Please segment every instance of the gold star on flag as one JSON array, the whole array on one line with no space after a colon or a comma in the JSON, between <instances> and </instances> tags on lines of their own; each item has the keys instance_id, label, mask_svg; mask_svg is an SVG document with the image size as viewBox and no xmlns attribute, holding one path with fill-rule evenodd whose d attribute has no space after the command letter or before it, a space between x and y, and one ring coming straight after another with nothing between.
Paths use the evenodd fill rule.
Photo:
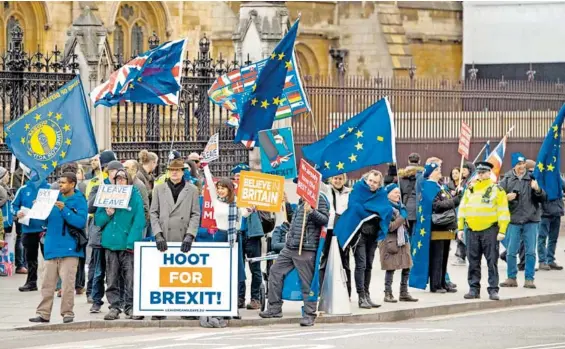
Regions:
<instances>
[{"instance_id":1,"label":"gold star on flag","mask_svg":"<svg viewBox=\"0 0 565 349\"><path fill-rule=\"evenodd\" d=\"M420 219L421 223L423 223L425 220L425 218L422 214Z\"/></svg>"},{"instance_id":2,"label":"gold star on flag","mask_svg":"<svg viewBox=\"0 0 565 349\"><path fill-rule=\"evenodd\" d=\"M553 172L555 168L552 164L548 164L550 165L547 165L547 170Z\"/></svg>"},{"instance_id":3,"label":"gold star on flag","mask_svg":"<svg viewBox=\"0 0 565 349\"><path fill-rule=\"evenodd\" d=\"M48 168L49 167L45 164L44 164L41 166L43 170L47 170Z\"/></svg>"},{"instance_id":4,"label":"gold star on flag","mask_svg":"<svg viewBox=\"0 0 565 349\"><path fill-rule=\"evenodd\" d=\"M354 128L350 127L349 126L348 131L349 133L353 132Z\"/></svg>"},{"instance_id":5,"label":"gold star on flag","mask_svg":"<svg viewBox=\"0 0 565 349\"><path fill-rule=\"evenodd\" d=\"M358 151L363 149L363 144L359 142L355 145L355 146Z\"/></svg>"},{"instance_id":6,"label":"gold star on flag","mask_svg":"<svg viewBox=\"0 0 565 349\"><path fill-rule=\"evenodd\" d=\"M422 237L426 235L426 232L424 228L423 228L420 230L420 234Z\"/></svg>"},{"instance_id":7,"label":"gold star on flag","mask_svg":"<svg viewBox=\"0 0 565 349\"><path fill-rule=\"evenodd\" d=\"M65 150L64 152L63 150L60 155L62 157L60 158L65 158L66 154Z\"/></svg>"},{"instance_id":8,"label":"gold star on flag","mask_svg":"<svg viewBox=\"0 0 565 349\"><path fill-rule=\"evenodd\" d=\"M284 53L280 53L278 56L278 60L282 60L285 56L285 54Z\"/></svg>"},{"instance_id":9,"label":"gold star on flag","mask_svg":"<svg viewBox=\"0 0 565 349\"><path fill-rule=\"evenodd\" d=\"M278 106L279 105L281 104L281 101L279 97L275 97L274 99L273 97L273 104Z\"/></svg>"},{"instance_id":10,"label":"gold star on flag","mask_svg":"<svg viewBox=\"0 0 565 349\"><path fill-rule=\"evenodd\" d=\"M292 64L291 61L287 61L285 64L285 68L290 69L292 68Z\"/></svg>"},{"instance_id":11,"label":"gold star on flag","mask_svg":"<svg viewBox=\"0 0 565 349\"><path fill-rule=\"evenodd\" d=\"M134 89L134 85L135 84L131 83L129 84L129 88Z\"/></svg>"},{"instance_id":12,"label":"gold star on flag","mask_svg":"<svg viewBox=\"0 0 565 349\"><path fill-rule=\"evenodd\" d=\"M70 146L72 143L70 139L66 139L65 144Z\"/></svg>"},{"instance_id":13,"label":"gold star on flag","mask_svg":"<svg viewBox=\"0 0 565 349\"><path fill-rule=\"evenodd\" d=\"M382 142L384 141L384 138L381 136L377 136L377 141Z\"/></svg>"},{"instance_id":14,"label":"gold star on flag","mask_svg":"<svg viewBox=\"0 0 565 349\"><path fill-rule=\"evenodd\" d=\"M421 248L423 245L421 241L418 241L418 245L417 243L418 249L422 249Z\"/></svg>"},{"instance_id":15,"label":"gold star on flag","mask_svg":"<svg viewBox=\"0 0 565 349\"><path fill-rule=\"evenodd\" d=\"M338 164L336 166L338 170L343 170L344 168L344 163L340 162L338 162Z\"/></svg>"},{"instance_id":16,"label":"gold star on flag","mask_svg":"<svg viewBox=\"0 0 565 349\"><path fill-rule=\"evenodd\" d=\"M413 256L415 256L417 252L416 248L414 248L413 251Z\"/></svg>"},{"instance_id":17,"label":"gold star on flag","mask_svg":"<svg viewBox=\"0 0 565 349\"><path fill-rule=\"evenodd\" d=\"M344 139L346 135L347 134L343 134L339 136L340 139Z\"/></svg>"},{"instance_id":18,"label":"gold star on flag","mask_svg":"<svg viewBox=\"0 0 565 349\"><path fill-rule=\"evenodd\" d=\"M276 59L274 58L278 55L277 54L273 52L270 57L272 58L270 59Z\"/></svg>"},{"instance_id":19,"label":"gold star on flag","mask_svg":"<svg viewBox=\"0 0 565 349\"><path fill-rule=\"evenodd\" d=\"M352 163L357 161L357 155L353 154L351 154L351 156L349 158Z\"/></svg>"},{"instance_id":20,"label":"gold star on flag","mask_svg":"<svg viewBox=\"0 0 565 349\"><path fill-rule=\"evenodd\" d=\"M557 139L559 135L557 132L555 133L554 134L554 139Z\"/></svg>"},{"instance_id":21,"label":"gold star on flag","mask_svg":"<svg viewBox=\"0 0 565 349\"><path fill-rule=\"evenodd\" d=\"M422 210L422 206L420 206L418 207L418 211L421 215L423 208Z\"/></svg>"},{"instance_id":22,"label":"gold star on flag","mask_svg":"<svg viewBox=\"0 0 565 349\"><path fill-rule=\"evenodd\" d=\"M324 165L328 170L330 167L330 162L326 161L325 160Z\"/></svg>"},{"instance_id":23,"label":"gold star on flag","mask_svg":"<svg viewBox=\"0 0 565 349\"><path fill-rule=\"evenodd\" d=\"M52 117L54 113L51 111L49 112L48 113L48 117Z\"/></svg>"},{"instance_id":24,"label":"gold star on flag","mask_svg":"<svg viewBox=\"0 0 565 349\"><path fill-rule=\"evenodd\" d=\"M30 124L26 124L24 127L24 128L26 131L30 129Z\"/></svg>"},{"instance_id":25,"label":"gold star on flag","mask_svg":"<svg viewBox=\"0 0 565 349\"><path fill-rule=\"evenodd\" d=\"M266 108L270 105L267 100L263 100L265 101L262 101L261 106L263 108L268 109Z\"/></svg>"},{"instance_id":26,"label":"gold star on flag","mask_svg":"<svg viewBox=\"0 0 565 349\"><path fill-rule=\"evenodd\" d=\"M557 125L553 125L552 128L554 132L557 132L559 127Z\"/></svg>"},{"instance_id":27,"label":"gold star on flag","mask_svg":"<svg viewBox=\"0 0 565 349\"><path fill-rule=\"evenodd\" d=\"M363 136L363 131L359 130L358 130L356 134L354 134L358 137L356 138L362 138Z\"/></svg>"},{"instance_id":28,"label":"gold star on flag","mask_svg":"<svg viewBox=\"0 0 565 349\"><path fill-rule=\"evenodd\" d=\"M136 80L139 82L142 82L142 77L140 77Z\"/></svg>"},{"instance_id":29,"label":"gold star on flag","mask_svg":"<svg viewBox=\"0 0 565 349\"><path fill-rule=\"evenodd\" d=\"M55 117L57 121L61 120L62 116L62 114L61 113L57 113Z\"/></svg>"},{"instance_id":30,"label":"gold star on flag","mask_svg":"<svg viewBox=\"0 0 565 349\"><path fill-rule=\"evenodd\" d=\"M255 92L256 88L256 84L255 83L252 87L252 92Z\"/></svg>"},{"instance_id":31,"label":"gold star on flag","mask_svg":"<svg viewBox=\"0 0 565 349\"><path fill-rule=\"evenodd\" d=\"M543 163L539 162L537 166L540 172L543 172L544 168L544 167Z\"/></svg>"},{"instance_id":32,"label":"gold star on flag","mask_svg":"<svg viewBox=\"0 0 565 349\"><path fill-rule=\"evenodd\" d=\"M257 104L258 100L255 98L254 97L251 101L252 106L255 106Z\"/></svg>"},{"instance_id":33,"label":"gold star on flag","mask_svg":"<svg viewBox=\"0 0 565 349\"><path fill-rule=\"evenodd\" d=\"M41 115L40 114L36 114L35 116L35 120L38 121L41 119Z\"/></svg>"},{"instance_id":34,"label":"gold star on flag","mask_svg":"<svg viewBox=\"0 0 565 349\"><path fill-rule=\"evenodd\" d=\"M21 143L24 144L25 144L26 139L24 138L26 137L21 137Z\"/></svg>"},{"instance_id":35,"label":"gold star on flag","mask_svg":"<svg viewBox=\"0 0 565 349\"><path fill-rule=\"evenodd\" d=\"M66 124L64 126L64 130L67 131L67 132L71 130L70 125Z\"/></svg>"},{"instance_id":36,"label":"gold star on flag","mask_svg":"<svg viewBox=\"0 0 565 349\"><path fill-rule=\"evenodd\" d=\"M56 168L58 164L57 161L53 161L52 164L53 168Z\"/></svg>"}]
</instances>

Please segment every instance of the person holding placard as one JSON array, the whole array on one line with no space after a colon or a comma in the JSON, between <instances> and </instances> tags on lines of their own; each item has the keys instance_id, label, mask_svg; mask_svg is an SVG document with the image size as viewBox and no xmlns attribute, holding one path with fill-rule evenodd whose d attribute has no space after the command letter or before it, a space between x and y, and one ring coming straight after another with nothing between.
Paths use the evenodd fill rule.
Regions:
<instances>
[{"instance_id":1,"label":"person holding placard","mask_svg":"<svg viewBox=\"0 0 565 349\"><path fill-rule=\"evenodd\" d=\"M63 173L59 180L60 191L58 199L46 221L47 229L45 236L44 249L45 265L41 293L42 299L36 310L37 316L29 319L30 322L45 323L50 321L56 284L60 276L62 282L61 316L62 314L64 323L74 322L74 300L76 272L80 257L84 257L85 253L86 237L84 230L87 219L87 202L83 194L76 189L77 179L75 173Z\"/></svg>"},{"instance_id":2,"label":"person holding placard","mask_svg":"<svg viewBox=\"0 0 565 349\"><path fill-rule=\"evenodd\" d=\"M95 216L95 224L102 229L101 242L102 246L105 250L107 283L106 296L110 305L110 311L103 319L112 320L118 319L122 309L122 305L127 318L139 319L143 317L133 317L132 311L133 305L133 275L134 261L133 256L134 242L143 240L143 232L146 224L141 194L137 188L133 185L130 199L127 208L98 207ZM111 184L122 186L131 186L133 181L125 169L120 169L109 177ZM122 284L124 288L124 304L122 304L120 295ZM120 286L120 279L124 280Z\"/></svg>"}]
</instances>

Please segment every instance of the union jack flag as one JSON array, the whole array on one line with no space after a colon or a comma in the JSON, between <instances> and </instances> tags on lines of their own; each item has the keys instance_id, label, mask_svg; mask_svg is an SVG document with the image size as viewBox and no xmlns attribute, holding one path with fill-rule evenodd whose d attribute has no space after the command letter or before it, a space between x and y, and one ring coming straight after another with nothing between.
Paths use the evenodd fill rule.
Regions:
<instances>
[{"instance_id":1,"label":"union jack flag","mask_svg":"<svg viewBox=\"0 0 565 349\"><path fill-rule=\"evenodd\" d=\"M491 171L491 177L492 181L496 183L500 175L501 170L503 161L505 155L507 138L509 136L505 135L503 138L493 151L489 153L489 156L485 160L493 165L493 169ZM473 173L469 182L471 182L476 179L478 179L478 173Z\"/></svg>"},{"instance_id":2,"label":"union jack flag","mask_svg":"<svg viewBox=\"0 0 565 349\"><path fill-rule=\"evenodd\" d=\"M117 104L121 101L137 102L161 105L178 105L178 98L180 89L181 67L184 49L187 39L167 42L134 58L112 73L109 80L98 86L89 94L94 106L102 105L110 107Z\"/></svg>"}]
</instances>

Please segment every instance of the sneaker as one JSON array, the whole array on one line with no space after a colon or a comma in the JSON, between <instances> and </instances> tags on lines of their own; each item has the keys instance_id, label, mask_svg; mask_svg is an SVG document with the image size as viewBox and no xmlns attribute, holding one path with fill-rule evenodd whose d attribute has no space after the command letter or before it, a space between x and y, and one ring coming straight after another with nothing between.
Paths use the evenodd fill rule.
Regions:
<instances>
[{"instance_id":1,"label":"sneaker","mask_svg":"<svg viewBox=\"0 0 565 349\"><path fill-rule=\"evenodd\" d=\"M480 294L477 292L473 290L470 291L464 295L464 299L480 299Z\"/></svg>"},{"instance_id":2,"label":"sneaker","mask_svg":"<svg viewBox=\"0 0 565 349\"><path fill-rule=\"evenodd\" d=\"M94 302L92 297L87 297L87 304L93 304Z\"/></svg>"},{"instance_id":3,"label":"sneaker","mask_svg":"<svg viewBox=\"0 0 565 349\"><path fill-rule=\"evenodd\" d=\"M111 309L110 309L109 313L104 316L104 320L116 320L120 318L120 311L117 309L113 308Z\"/></svg>"},{"instance_id":4,"label":"sneaker","mask_svg":"<svg viewBox=\"0 0 565 349\"><path fill-rule=\"evenodd\" d=\"M144 320L145 317L143 316L138 316L132 315L131 319L134 320L138 320L136 321L143 320Z\"/></svg>"},{"instance_id":5,"label":"sneaker","mask_svg":"<svg viewBox=\"0 0 565 349\"><path fill-rule=\"evenodd\" d=\"M458 290L455 288L451 287L447 287L446 290L447 293L457 293Z\"/></svg>"},{"instance_id":6,"label":"sneaker","mask_svg":"<svg viewBox=\"0 0 565 349\"><path fill-rule=\"evenodd\" d=\"M456 257L456 258L452 263L453 266L466 266L466 261L463 259L459 257Z\"/></svg>"},{"instance_id":7,"label":"sneaker","mask_svg":"<svg viewBox=\"0 0 565 349\"><path fill-rule=\"evenodd\" d=\"M20 292L24 292L37 291L38 290L37 285L27 284L26 284L23 286L18 288L18 289Z\"/></svg>"},{"instance_id":8,"label":"sneaker","mask_svg":"<svg viewBox=\"0 0 565 349\"><path fill-rule=\"evenodd\" d=\"M19 267L21 268L17 268L16 273L17 274L28 274L28 270L24 267Z\"/></svg>"},{"instance_id":9,"label":"sneaker","mask_svg":"<svg viewBox=\"0 0 565 349\"><path fill-rule=\"evenodd\" d=\"M29 322L38 323L48 323L51 321L46 319L45 319L40 316L36 316L38 317L31 318L30 317Z\"/></svg>"},{"instance_id":10,"label":"sneaker","mask_svg":"<svg viewBox=\"0 0 565 349\"><path fill-rule=\"evenodd\" d=\"M501 300L500 299L498 292L494 291L489 294L489 299L495 301Z\"/></svg>"},{"instance_id":11,"label":"sneaker","mask_svg":"<svg viewBox=\"0 0 565 349\"><path fill-rule=\"evenodd\" d=\"M516 279L514 278L508 278L508 279L500 284L500 287L518 287L518 284Z\"/></svg>"},{"instance_id":12,"label":"sneaker","mask_svg":"<svg viewBox=\"0 0 565 349\"><path fill-rule=\"evenodd\" d=\"M532 289L536 289L536 287L534 283L534 280L526 280L524 286L522 287Z\"/></svg>"},{"instance_id":13,"label":"sneaker","mask_svg":"<svg viewBox=\"0 0 565 349\"><path fill-rule=\"evenodd\" d=\"M281 310L277 311L273 311L272 309L268 309L264 311L259 313L259 316L262 318L282 318L283 316L282 312Z\"/></svg>"},{"instance_id":14,"label":"sneaker","mask_svg":"<svg viewBox=\"0 0 565 349\"><path fill-rule=\"evenodd\" d=\"M101 311L101 305L99 304L93 304L90 309L90 313L100 313Z\"/></svg>"},{"instance_id":15,"label":"sneaker","mask_svg":"<svg viewBox=\"0 0 565 349\"><path fill-rule=\"evenodd\" d=\"M253 298L249 304L248 303L246 308L249 310L257 310L261 309L261 305L260 301L254 299Z\"/></svg>"},{"instance_id":16,"label":"sneaker","mask_svg":"<svg viewBox=\"0 0 565 349\"><path fill-rule=\"evenodd\" d=\"M551 268L548 264L544 263L539 263L539 270L550 271L551 269Z\"/></svg>"},{"instance_id":17,"label":"sneaker","mask_svg":"<svg viewBox=\"0 0 565 349\"><path fill-rule=\"evenodd\" d=\"M84 294L85 290L85 288L76 288L75 291L76 291L76 295L80 295Z\"/></svg>"},{"instance_id":18,"label":"sneaker","mask_svg":"<svg viewBox=\"0 0 565 349\"><path fill-rule=\"evenodd\" d=\"M315 318L308 316L306 316L302 318L300 322L300 326L305 327L309 327L314 326L315 322Z\"/></svg>"},{"instance_id":19,"label":"sneaker","mask_svg":"<svg viewBox=\"0 0 565 349\"><path fill-rule=\"evenodd\" d=\"M64 316L63 321L63 323L67 324L68 323L72 323L74 320L74 318L70 316Z\"/></svg>"},{"instance_id":20,"label":"sneaker","mask_svg":"<svg viewBox=\"0 0 565 349\"><path fill-rule=\"evenodd\" d=\"M457 288L457 284L456 284L452 282L447 282L446 284L447 288L451 288L455 289Z\"/></svg>"},{"instance_id":21,"label":"sneaker","mask_svg":"<svg viewBox=\"0 0 565 349\"><path fill-rule=\"evenodd\" d=\"M564 269L563 266L561 266L554 262L550 263L547 265L549 266L551 270L562 270Z\"/></svg>"}]
</instances>

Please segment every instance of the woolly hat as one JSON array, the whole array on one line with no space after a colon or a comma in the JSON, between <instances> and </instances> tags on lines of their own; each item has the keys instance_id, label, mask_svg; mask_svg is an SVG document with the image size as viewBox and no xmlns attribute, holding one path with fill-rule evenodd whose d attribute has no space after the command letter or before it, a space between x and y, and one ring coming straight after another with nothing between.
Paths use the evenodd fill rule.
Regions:
<instances>
[{"instance_id":1,"label":"woolly hat","mask_svg":"<svg viewBox=\"0 0 565 349\"><path fill-rule=\"evenodd\" d=\"M526 160L526 158L522 153L518 152L514 152L511 157L512 161L512 167L515 167L518 163L527 161Z\"/></svg>"},{"instance_id":2,"label":"woolly hat","mask_svg":"<svg viewBox=\"0 0 565 349\"><path fill-rule=\"evenodd\" d=\"M385 187L385 191L386 189L387 193L389 193L395 189L399 189L399 187L396 183L392 183L388 185Z\"/></svg>"},{"instance_id":3,"label":"woolly hat","mask_svg":"<svg viewBox=\"0 0 565 349\"><path fill-rule=\"evenodd\" d=\"M117 158L114 152L110 150L106 150L101 153L99 158L101 167L103 168L107 166L110 162L117 160Z\"/></svg>"},{"instance_id":4,"label":"woolly hat","mask_svg":"<svg viewBox=\"0 0 565 349\"><path fill-rule=\"evenodd\" d=\"M425 165L423 174L424 178L429 178L429 177L433 171L435 171L438 167L439 169L439 165L435 163L429 163Z\"/></svg>"},{"instance_id":5,"label":"woolly hat","mask_svg":"<svg viewBox=\"0 0 565 349\"><path fill-rule=\"evenodd\" d=\"M112 161L107 164L107 169L108 171L115 170L120 170L124 169L124 167L122 163L116 160Z\"/></svg>"}]
</instances>

